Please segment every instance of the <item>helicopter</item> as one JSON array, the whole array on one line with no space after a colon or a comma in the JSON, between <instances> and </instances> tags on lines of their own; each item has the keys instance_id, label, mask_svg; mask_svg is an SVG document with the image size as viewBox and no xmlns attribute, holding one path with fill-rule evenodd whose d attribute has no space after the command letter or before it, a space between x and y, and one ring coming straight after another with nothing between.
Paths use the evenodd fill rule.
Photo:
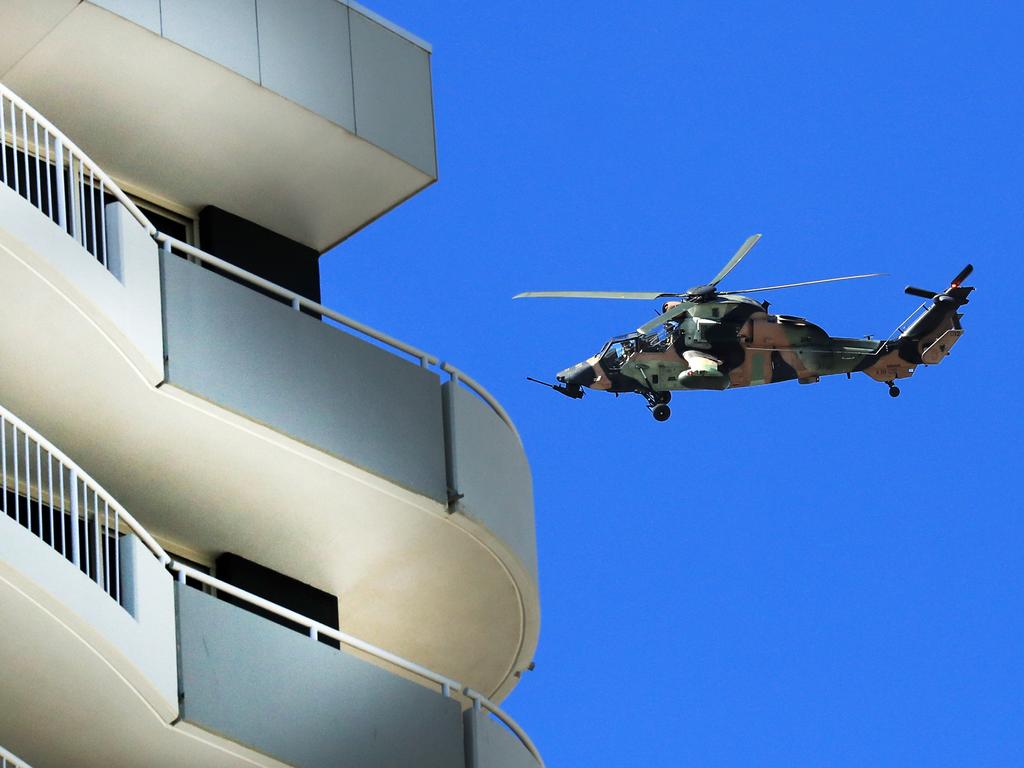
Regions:
<instances>
[{"instance_id":1,"label":"helicopter","mask_svg":"<svg viewBox=\"0 0 1024 768\"><path fill-rule=\"evenodd\" d=\"M749 298L745 294L881 276L885 273L853 275L763 287L724 291L717 287L745 257L762 236L757 234L750 236L712 280L681 293L604 291L541 291L518 293L514 298L574 298L632 300L666 299L656 317L629 333L609 339L597 354L556 374L557 385L529 377L530 381L547 386L572 399L582 399L585 388L615 394L636 393L642 396L656 421L665 421L672 415L669 405L673 392L684 390L725 390L795 380L804 385L818 382L822 376L860 372L888 385L892 398L901 394L895 381L913 376L917 366L939 364L963 334L960 311L974 288L961 285L974 269L970 263L954 278L946 290L939 292L908 286L904 293L926 300L886 339L830 337L822 328L801 317L768 313L769 303Z\"/></svg>"}]
</instances>

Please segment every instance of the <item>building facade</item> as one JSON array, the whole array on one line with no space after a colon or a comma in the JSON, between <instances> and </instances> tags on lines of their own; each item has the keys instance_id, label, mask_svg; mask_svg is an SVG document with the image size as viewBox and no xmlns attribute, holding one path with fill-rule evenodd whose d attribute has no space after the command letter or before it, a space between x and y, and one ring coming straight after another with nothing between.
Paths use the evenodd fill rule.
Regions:
<instances>
[{"instance_id":1,"label":"building facade","mask_svg":"<svg viewBox=\"0 0 1024 768\"><path fill-rule=\"evenodd\" d=\"M0 613L0 759L14 766L389 766L530 768L543 762L533 742L499 706L531 663L540 630L532 477L521 441L502 405L459 367L320 303L319 256L437 180L429 45L354 2L329 0L0 0Z\"/></svg>"}]
</instances>

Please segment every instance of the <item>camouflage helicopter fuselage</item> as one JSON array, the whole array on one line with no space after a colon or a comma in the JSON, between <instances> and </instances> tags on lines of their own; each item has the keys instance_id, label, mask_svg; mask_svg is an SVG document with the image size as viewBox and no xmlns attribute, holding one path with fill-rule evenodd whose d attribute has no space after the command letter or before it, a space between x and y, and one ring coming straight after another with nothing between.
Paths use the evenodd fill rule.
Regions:
<instances>
[{"instance_id":1,"label":"camouflage helicopter fuselage","mask_svg":"<svg viewBox=\"0 0 1024 768\"><path fill-rule=\"evenodd\" d=\"M948 292L934 296L932 304L897 338L884 341L830 336L820 327L802 318L767 313L767 305L746 297L724 293L692 306L664 326L662 333L633 333L611 339L598 354L557 374L557 379L569 388L585 388L616 393L636 392L645 396L652 405L669 401L666 394L679 390L724 390L794 380L807 384L817 382L822 376L863 372L877 381L889 383L893 394L899 394L892 382L912 375L918 365L939 363L963 333L958 310L966 301L971 288L952 287Z\"/></svg>"},{"instance_id":2,"label":"camouflage helicopter fuselage","mask_svg":"<svg viewBox=\"0 0 1024 768\"><path fill-rule=\"evenodd\" d=\"M907 285L903 292L929 301L911 316L915 318L898 336L885 339L833 337L804 318L768 313L768 303L751 299L746 294L882 276L878 273L851 275L731 291L719 290L718 286L746 256L762 235L750 235L724 267L709 282L680 293L652 291L527 291L513 298L574 298L628 300L676 299L665 303L660 314L639 327L636 332L610 339L598 354L557 374L558 385L527 377L573 399L583 398L584 388L617 393L635 392L643 396L657 421L670 418L669 401L674 390L726 390L794 380L804 384L817 382L823 376L861 372L888 385L891 397L901 394L894 381L912 376L918 366L940 363L963 334L960 311L974 288L961 286L974 269L969 263L941 293Z\"/></svg>"}]
</instances>

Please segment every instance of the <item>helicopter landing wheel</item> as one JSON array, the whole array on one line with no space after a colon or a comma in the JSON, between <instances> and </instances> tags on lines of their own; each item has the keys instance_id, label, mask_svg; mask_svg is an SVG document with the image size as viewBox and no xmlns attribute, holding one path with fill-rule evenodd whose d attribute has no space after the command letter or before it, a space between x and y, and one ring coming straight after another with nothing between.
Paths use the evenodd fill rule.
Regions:
<instances>
[{"instance_id":1,"label":"helicopter landing wheel","mask_svg":"<svg viewBox=\"0 0 1024 768\"><path fill-rule=\"evenodd\" d=\"M655 392L653 395L653 399L655 404L665 404L667 405L670 401L673 394L669 391L662 392Z\"/></svg>"},{"instance_id":2,"label":"helicopter landing wheel","mask_svg":"<svg viewBox=\"0 0 1024 768\"><path fill-rule=\"evenodd\" d=\"M898 397L902 391L898 387L894 385L890 385L889 390L889 395L894 398Z\"/></svg>"},{"instance_id":3,"label":"helicopter landing wheel","mask_svg":"<svg viewBox=\"0 0 1024 768\"><path fill-rule=\"evenodd\" d=\"M671 412L670 408L665 403L660 403L652 408L652 414L656 421L663 422L669 419Z\"/></svg>"}]
</instances>

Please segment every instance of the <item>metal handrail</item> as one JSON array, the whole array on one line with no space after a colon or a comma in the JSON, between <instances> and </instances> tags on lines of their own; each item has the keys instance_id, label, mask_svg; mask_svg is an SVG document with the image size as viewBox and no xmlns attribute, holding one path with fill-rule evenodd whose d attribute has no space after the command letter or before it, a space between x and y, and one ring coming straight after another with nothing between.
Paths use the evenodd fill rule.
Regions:
<instances>
[{"instance_id":1,"label":"metal handrail","mask_svg":"<svg viewBox=\"0 0 1024 768\"><path fill-rule=\"evenodd\" d=\"M505 724L531 754L539 764L540 768L545 768L545 764L538 750L530 738L516 722L496 704L482 694L466 686L462 692L473 701L474 709L482 708L487 710Z\"/></svg>"},{"instance_id":2,"label":"metal handrail","mask_svg":"<svg viewBox=\"0 0 1024 768\"><path fill-rule=\"evenodd\" d=\"M492 395L480 384L467 374L449 363L443 362L440 366L442 370L448 373L453 381L464 384L484 400L507 426L521 443L521 438L516 427L508 413Z\"/></svg>"},{"instance_id":3,"label":"metal handrail","mask_svg":"<svg viewBox=\"0 0 1024 768\"><path fill-rule=\"evenodd\" d=\"M168 564L168 568L177 574L178 580L183 583L190 578L244 601L286 620L296 623L306 628L311 638L327 637L376 657L444 687L459 689L459 683L454 680L379 648L360 639L276 604L238 587L172 559Z\"/></svg>"},{"instance_id":4,"label":"metal handrail","mask_svg":"<svg viewBox=\"0 0 1024 768\"><path fill-rule=\"evenodd\" d=\"M153 237L167 250L176 249L196 259L288 300L295 310L305 309L328 317L345 326L371 337L420 360L421 365L437 364L438 358L426 352L357 321L278 284L260 277L222 259L161 232L157 232Z\"/></svg>"},{"instance_id":5,"label":"metal handrail","mask_svg":"<svg viewBox=\"0 0 1024 768\"><path fill-rule=\"evenodd\" d=\"M258 276L227 261L162 232L158 232L153 236L166 252L176 250L195 260L214 267L288 301L295 311L305 310L328 317L342 325L418 359L422 367L437 366L451 377L452 381L463 384L478 395L499 417L521 442L518 431L508 413L493 396L477 381L450 363L440 361L438 357L355 320L278 284Z\"/></svg>"},{"instance_id":6,"label":"metal handrail","mask_svg":"<svg viewBox=\"0 0 1024 768\"><path fill-rule=\"evenodd\" d=\"M187 578L192 579L298 625L305 627L310 638L327 637L438 685L446 698L454 692L463 694L473 701L475 706L487 709L513 732L543 768L544 763L536 747L517 723L497 705L482 694L453 679L330 626L323 624L172 559L154 538L108 493L87 473L48 440L0 405L0 473L3 479L4 503L3 513L7 515L6 498L8 490L7 459L9 454L15 463L14 477L18 478L17 455L31 456L31 451L21 454L16 453L20 437L36 445L36 480L39 498L42 499L42 475L40 471L40 452L46 452L47 460L43 466L49 466L51 458L57 460L61 477L68 472L72 485L72 510L78 499L77 484L82 483L86 500L90 492L102 499L131 532L137 536L155 557L183 583ZM11 425L13 447L6 442L7 424ZM30 477L26 474L25 494L30 499ZM56 491L51 474L50 479L51 502ZM65 488L62 480L59 493L64 496ZM38 509L42 515L42 500Z\"/></svg>"},{"instance_id":7,"label":"metal handrail","mask_svg":"<svg viewBox=\"0 0 1024 768\"><path fill-rule=\"evenodd\" d=\"M329 318L346 327L418 359L423 367L435 365L474 392L490 406L521 442L518 431L508 413L488 391L471 377L449 363L441 363L438 357L369 326L273 282L252 273L189 244L158 231L136 204L120 188L86 153L54 125L11 90L0 82L0 94L33 120L35 125L50 133L57 143L59 159L66 149L70 156L78 160L80 168L88 169L91 183L98 181L101 190L107 191L128 210L149 235L167 249L176 249L194 259L210 265L286 300L297 310L305 309ZM63 207L63 192L59 192L59 203ZM63 184L63 175L59 173L58 186ZM26 135L23 139L27 147L28 139ZM17 142L16 129L13 138ZM106 261L104 245L104 266Z\"/></svg>"},{"instance_id":8,"label":"metal handrail","mask_svg":"<svg viewBox=\"0 0 1024 768\"><path fill-rule=\"evenodd\" d=\"M43 128L55 138L60 140L62 146L85 166L133 216L151 236L155 236L157 231L155 227L137 206L120 188L84 151L53 124L23 99L0 82L0 94L11 102L38 125Z\"/></svg>"},{"instance_id":9,"label":"metal handrail","mask_svg":"<svg viewBox=\"0 0 1024 768\"><path fill-rule=\"evenodd\" d=\"M32 768L29 764L2 747L0 747L0 768Z\"/></svg>"},{"instance_id":10,"label":"metal handrail","mask_svg":"<svg viewBox=\"0 0 1024 768\"><path fill-rule=\"evenodd\" d=\"M295 310L307 309L418 359L423 367L434 365L450 375L452 382L464 384L489 405L519 440L519 433L507 412L485 388L458 368L424 351L195 247L158 231L141 210L88 155L52 123L1 82L0 95L21 111L23 119L31 118L37 142L39 127L55 141L55 158L63 169L62 155L65 150L79 163L79 173L89 170L91 187L98 180L100 189L111 194L165 250L176 249L197 260L214 267L289 301ZM161 563L178 574L182 582L187 576L307 628L312 638L328 637L440 685L444 696L450 696L452 690L462 693L473 701L475 707L487 709L513 732L543 768L544 763L536 747L517 723L497 705L481 694L456 681L338 630L310 619L173 560L152 536L89 475L55 446L24 422L0 406L0 424L6 421L64 466L85 488L100 496ZM27 764L0 748L0 760L27 768ZM6 142L5 123L0 123L0 154ZM17 127L12 109L12 139L17 146ZM26 150L30 142L25 129L22 140ZM58 174L58 188L63 182L63 174ZM59 194L59 205L64 205L62 190ZM50 159L48 138L46 162Z\"/></svg>"},{"instance_id":11,"label":"metal handrail","mask_svg":"<svg viewBox=\"0 0 1024 768\"><path fill-rule=\"evenodd\" d=\"M0 405L0 426L5 422L10 424L24 435L71 473L71 477L76 479L83 484L84 488L101 497L125 524L129 530L136 535L162 564L167 565L172 560L165 551L131 514L126 511L103 487L64 453L38 432L5 408ZM6 470L6 457L7 447L5 441L3 445L4 456L3 477L4 489L9 491ZM51 488L51 494L57 491ZM37 483L42 483L37 476Z\"/></svg>"},{"instance_id":12,"label":"metal handrail","mask_svg":"<svg viewBox=\"0 0 1024 768\"><path fill-rule=\"evenodd\" d=\"M346 633L274 603L187 565L171 559L166 565L174 573L180 583L185 583L186 579L193 579L212 588L246 602L278 617L303 626L311 639L315 641L322 637L330 638L434 683L440 686L442 695L449 697L454 692L462 693L473 702L474 707L486 709L506 725L543 768L544 763L535 745L519 724L496 704L482 694L457 681Z\"/></svg>"}]
</instances>

